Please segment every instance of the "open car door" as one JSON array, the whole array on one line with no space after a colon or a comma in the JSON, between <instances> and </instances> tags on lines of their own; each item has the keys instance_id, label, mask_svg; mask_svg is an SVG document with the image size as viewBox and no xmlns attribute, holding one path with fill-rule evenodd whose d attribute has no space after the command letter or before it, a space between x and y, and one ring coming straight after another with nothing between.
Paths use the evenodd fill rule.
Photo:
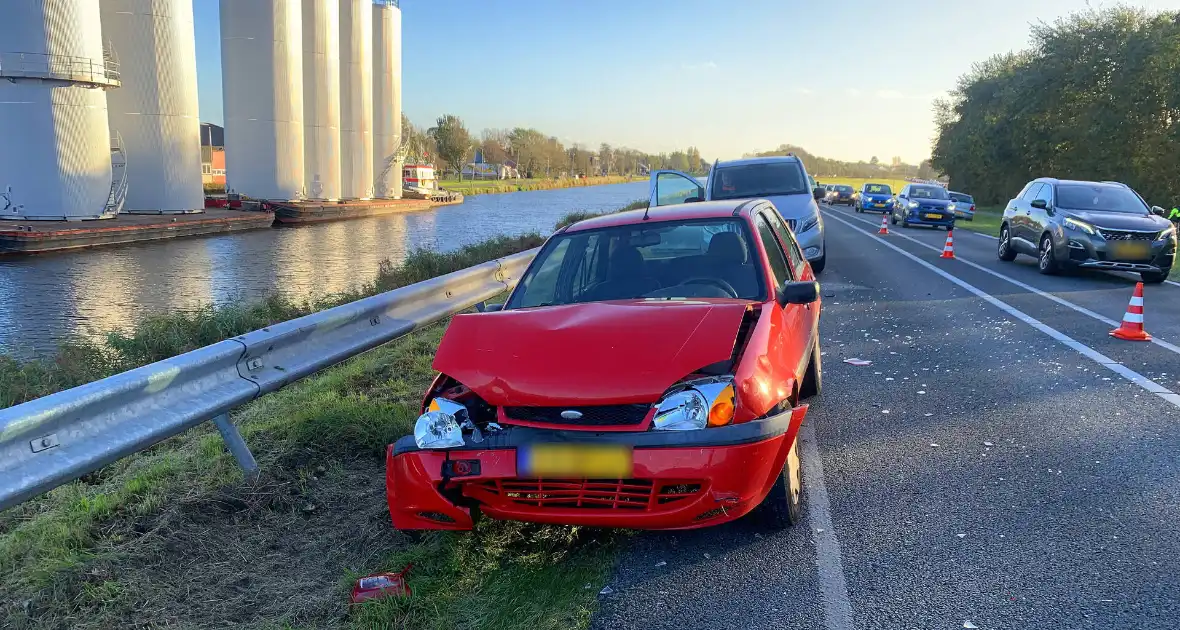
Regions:
<instances>
[{"instance_id":1,"label":"open car door","mask_svg":"<svg viewBox=\"0 0 1180 630\"><path fill-rule=\"evenodd\" d=\"M702 201L705 197L705 187L697 178L682 172L673 170L657 170L650 173L649 205L652 207L672 205L695 201Z\"/></svg>"}]
</instances>

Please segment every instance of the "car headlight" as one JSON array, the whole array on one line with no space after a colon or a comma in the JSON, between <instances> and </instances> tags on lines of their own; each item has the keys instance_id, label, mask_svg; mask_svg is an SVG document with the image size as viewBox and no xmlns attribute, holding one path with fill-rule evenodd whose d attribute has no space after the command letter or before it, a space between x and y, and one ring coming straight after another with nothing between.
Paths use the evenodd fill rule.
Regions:
<instances>
[{"instance_id":1,"label":"car headlight","mask_svg":"<svg viewBox=\"0 0 1180 630\"><path fill-rule=\"evenodd\" d=\"M956 209L956 205L953 203L951 203L947 205L947 210L952 212Z\"/></svg>"},{"instance_id":2,"label":"car headlight","mask_svg":"<svg viewBox=\"0 0 1180 630\"><path fill-rule=\"evenodd\" d=\"M1066 217L1062 223L1067 227L1084 232L1088 234L1093 235L1097 233L1095 227L1085 222L1072 218Z\"/></svg>"},{"instance_id":3,"label":"car headlight","mask_svg":"<svg viewBox=\"0 0 1180 630\"><path fill-rule=\"evenodd\" d=\"M459 404L445 399L435 398L428 407L428 411L420 416L415 425L414 432L415 442L419 448L430 449L451 448L464 445L461 424L467 417L467 409Z\"/></svg>"},{"instance_id":4,"label":"car headlight","mask_svg":"<svg viewBox=\"0 0 1180 630\"><path fill-rule=\"evenodd\" d=\"M891 198L888 198L883 202L887 205L892 205L894 202L895 201Z\"/></svg>"},{"instance_id":5,"label":"car headlight","mask_svg":"<svg viewBox=\"0 0 1180 630\"><path fill-rule=\"evenodd\" d=\"M806 232L814 228L818 225L819 221L818 215L814 215L800 221L798 233Z\"/></svg>"},{"instance_id":6,"label":"car headlight","mask_svg":"<svg viewBox=\"0 0 1180 630\"><path fill-rule=\"evenodd\" d=\"M723 426L732 423L735 409L735 398L732 378L722 377L696 380L684 383L667 395L658 403L652 426L652 430L697 430L712 426Z\"/></svg>"},{"instance_id":7,"label":"car headlight","mask_svg":"<svg viewBox=\"0 0 1180 630\"><path fill-rule=\"evenodd\" d=\"M1175 226L1170 226L1159 233L1156 240L1163 240L1171 238L1176 232Z\"/></svg>"}]
</instances>

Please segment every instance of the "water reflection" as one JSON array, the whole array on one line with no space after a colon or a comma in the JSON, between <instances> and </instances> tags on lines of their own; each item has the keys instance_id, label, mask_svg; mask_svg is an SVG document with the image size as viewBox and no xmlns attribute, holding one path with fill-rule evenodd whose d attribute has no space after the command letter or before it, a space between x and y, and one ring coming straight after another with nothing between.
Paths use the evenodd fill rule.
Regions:
<instances>
[{"instance_id":1,"label":"water reflection","mask_svg":"<svg viewBox=\"0 0 1180 630\"><path fill-rule=\"evenodd\" d=\"M58 340L74 335L97 335L113 330L125 330L147 315L280 293L299 298L325 295L350 289L371 280L381 259L399 261L412 249L423 246L446 251L481 240L492 234L549 233L557 220L571 211L607 211L648 195L646 182L620 185L476 196L462 204L425 212L289 228L277 228L229 235L158 242L60 254L0 260L0 351L18 356L51 350Z\"/></svg>"}]
</instances>

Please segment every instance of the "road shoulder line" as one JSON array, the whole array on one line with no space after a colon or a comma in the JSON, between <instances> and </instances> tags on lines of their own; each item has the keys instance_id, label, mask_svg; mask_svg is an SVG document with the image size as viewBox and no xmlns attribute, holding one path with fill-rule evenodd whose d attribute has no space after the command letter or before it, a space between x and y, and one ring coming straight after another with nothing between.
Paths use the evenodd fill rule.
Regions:
<instances>
[{"instance_id":1,"label":"road shoulder line","mask_svg":"<svg viewBox=\"0 0 1180 630\"><path fill-rule=\"evenodd\" d=\"M799 433L802 466L806 476L803 484L807 502L808 521L812 540L816 551L816 559L825 630L854 630L851 604L844 572L840 547L832 520L829 496L824 480L823 467L814 430L809 422L804 422Z\"/></svg>"}]
</instances>

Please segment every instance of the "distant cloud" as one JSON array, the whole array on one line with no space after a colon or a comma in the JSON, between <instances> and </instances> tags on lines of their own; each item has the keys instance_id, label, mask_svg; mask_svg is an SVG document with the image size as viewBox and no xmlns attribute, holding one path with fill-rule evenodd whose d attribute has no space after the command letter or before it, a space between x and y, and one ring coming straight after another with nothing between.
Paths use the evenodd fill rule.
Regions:
<instances>
[{"instance_id":1,"label":"distant cloud","mask_svg":"<svg viewBox=\"0 0 1180 630\"><path fill-rule=\"evenodd\" d=\"M876 91L875 96L882 99L898 99L905 98L905 94L895 89L885 89Z\"/></svg>"},{"instance_id":2,"label":"distant cloud","mask_svg":"<svg viewBox=\"0 0 1180 630\"><path fill-rule=\"evenodd\" d=\"M796 88L795 91L798 94L803 95L807 95L809 96L815 94L814 90L808 88L804 88Z\"/></svg>"},{"instance_id":3,"label":"distant cloud","mask_svg":"<svg viewBox=\"0 0 1180 630\"><path fill-rule=\"evenodd\" d=\"M845 88L845 94L852 96L859 96L863 93L857 88Z\"/></svg>"},{"instance_id":4,"label":"distant cloud","mask_svg":"<svg viewBox=\"0 0 1180 630\"><path fill-rule=\"evenodd\" d=\"M706 61L706 62L695 64L682 64L682 69L686 70L700 72L698 71L712 70L717 68L717 64L712 61Z\"/></svg>"}]
</instances>

